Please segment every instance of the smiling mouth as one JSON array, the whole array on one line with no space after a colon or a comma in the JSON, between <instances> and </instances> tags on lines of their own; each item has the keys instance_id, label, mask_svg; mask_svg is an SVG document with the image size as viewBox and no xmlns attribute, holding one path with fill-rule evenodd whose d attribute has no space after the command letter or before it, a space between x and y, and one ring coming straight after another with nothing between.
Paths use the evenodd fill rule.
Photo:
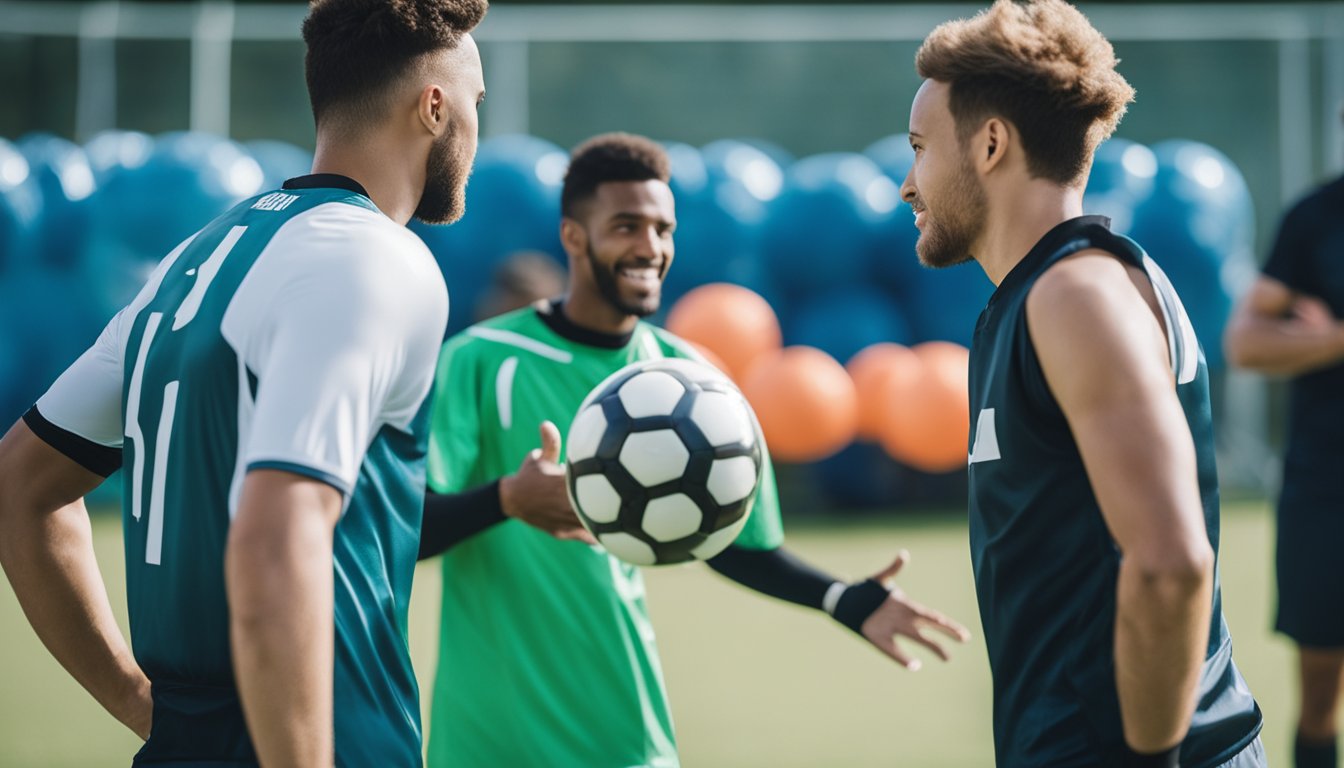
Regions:
<instances>
[{"instance_id":1,"label":"smiling mouth","mask_svg":"<svg viewBox=\"0 0 1344 768\"><path fill-rule=\"evenodd\" d=\"M616 270L616 275L621 280L642 288L656 288L660 282L660 272L659 267L649 264L619 266Z\"/></svg>"}]
</instances>

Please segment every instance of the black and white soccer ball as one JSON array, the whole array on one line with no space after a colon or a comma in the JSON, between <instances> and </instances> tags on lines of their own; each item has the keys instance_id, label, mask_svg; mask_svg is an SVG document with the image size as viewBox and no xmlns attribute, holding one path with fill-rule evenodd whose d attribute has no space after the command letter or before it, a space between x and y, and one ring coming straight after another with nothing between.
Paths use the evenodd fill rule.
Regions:
<instances>
[{"instance_id":1,"label":"black and white soccer ball","mask_svg":"<svg viewBox=\"0 0 1344 768\"><path fill-rule=\"evenodd\" d=\"M596 387L582 403L568 432L566 470L570 498L581 521L608 551L620 559L636 565L665 565L712 557L732 543L746 522L763 474L763 448L759 424L743 395L726 376L709 365L685 359L658 359L636 362L618 371Z\"/></svg>"}]
</instances>

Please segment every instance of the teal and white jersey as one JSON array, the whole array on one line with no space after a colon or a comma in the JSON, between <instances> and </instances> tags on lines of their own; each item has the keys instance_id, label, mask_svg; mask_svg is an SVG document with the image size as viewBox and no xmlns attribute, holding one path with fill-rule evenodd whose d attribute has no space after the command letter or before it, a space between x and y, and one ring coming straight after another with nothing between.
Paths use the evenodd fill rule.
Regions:
<instances>
[{"instance_id":1,"label":"teal and white jersey","mask_svg":"<svg viewBox=\"0 0 1344 768\"><path fill-rule=\"evenodd\" d=\"M427 397L447 313L446 287L431 254L416 236L378 211L356 183L342 177L322 175L290 180L282 190L240 203L167 255L136 299L112 320L98 341L45 394L34 410L55 430L123 453L125 550L131 634L135 656L154 685L154 729L137 762L179 761L229 765L255 762L233 681L223 563L225 545L245 474L256 468L280 469L316 478L342 491L345 507L334 538L335 614L334 728L337 766L405 766L421 764L419 701L407 644L407 610L420 533L428 423Z\"/></svg>"}]
</instances>

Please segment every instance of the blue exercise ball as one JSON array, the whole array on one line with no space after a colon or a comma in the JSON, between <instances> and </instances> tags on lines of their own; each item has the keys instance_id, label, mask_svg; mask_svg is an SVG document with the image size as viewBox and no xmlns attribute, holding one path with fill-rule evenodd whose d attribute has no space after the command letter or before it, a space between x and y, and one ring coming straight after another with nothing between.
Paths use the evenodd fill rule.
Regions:
<instances>
[{"instance_id":1,"label":"blue exercise ball","mask_svg":"<svg viewBox=\"0 0 1344 768\"><path fill-rule=\"evenodd\" d=\"M193 132L169 133L157 139L148 158L138 166L123 166L110 173L94 195L87 264L87 274L102 313L109 317L133 298L155 265L179 243L237 203L262 191L263 172L257 163L239 144L217 136Z\"/></svg>"},{"instance_id":2,"label":"blue exercise ball","mask_svg":"<svg viewBox=\"0 0 1344 768\"><path fill-rule=\"evenodd\" d=\"M1254 241L1254 208L1249 188L1239 170L1223 153L1203 143L1173 139L1153 146L1158 165L1152 191L1136 208L1131 235L1166 273L1183 302L1212 369L1220 369L1223 364L1221 339L1235 297L1255 274Z\"/></svg>"},{"instance_id":3,"label":"blue exercise ball","mask_svg":"<svg viewBox=\"0 0 1344 768\"><path fill-rule=\"evenodd\" d=\"M794 163L786 172L783 192L770 203L762 235L762 259L775 283L789 299L817 292L826 292L864 283L872 278L873 262L882 245L883 229L900 203L897 186L869 159L856 153L831 153L808 157Z\"/></svg>"},{"instance_id":4,"label":"blue exercise ball","mask_svg":"<svg viewBox=\"0 0 1344 768\"><path fill-rule=\"evenodd\" d=\"M913 344L928 341L951 341L966 347L970 346L976 324L995 287L977 263L973 261L946 268L920 268L908 290L902 293L902 301L910 321Z\"/></svg>"},{"instance_id":5,"label":"blue exercise ball","mask_svg":"<svg viewBox=\"0 0 1344 768\"><path fill-rule=\"evenodd\" d=\"M451 334L472 323L474 306L487 287L496 266L513 253L521 251L546 252L562 264L566 261L559 239L561 189L569 155L552 143L532 136L506 135L486 139L479 147L467 192L465 216L452 225L427 225L415 220L411 226L434 254L445 277L452 302L448 330Z\"/></svg>"},{"instance_id":6,"label":"blue exercise ball","mask_svg":"<svg viewBox=\"0 0 1344 768\"><path fill-rule=\"evenodd\" d=\"M48 270L30 270L7 278L0 283L0 327L3 331L5 349L0 352L0 374L10 379L4 387L12 406L21 411L31 405L68 366L93 343L101 330L102 322L88 296L87 288L73 273Z\"/></svg>"},{"instance_id":7,"label":"blue exercise ball","mask_svg":"<svg viewBox=\"0 0 1344 768\"><path fill-rule=\"evenodd\" d=\"M876 277L903 300L907 300L920 283L922 271L915 248L920 234L915 225L913 209L903 201L890 214L880 229L881 241L874 266ZM909 143L908 134L901 133L878 140L864 150L864 155L868 157L900 188L914 163L914 153Z\"/></svg>"},{"instance_id":8,"label":"blue exercise ball","mask_svg":"<svg viewBox=\"0 0 1344 768\"><path fill-rule=\"evenodd\" d=\"M754 191L743 182L743 174L753 172L738 161L724 162L727 148L722 142L707 156L688 144L670 143L666 145L671 167L670 186L674 193L677 227L674 235L675 259L663 286L663 302L666 307L693 288L709 283L731 282L768 295L759 262L759 232L765 213L765 203L757 195L762 189ZM743 144L739 149L752 154L751 160L773 164L767 157Z\"/></svg>"},{"instance_id":9,"label":"blue exercise ball","mask_svg":"<svg viewBox=\"0 0 1344 768\"><path fill-rule=\"evenodd\" d=\"M307 150L286 142L271 140L255 140L247 142L244 146L261 168L263 175L262 189L266 190L279 189L287 179L308 175L311 171L314 155Z\"/></svg>"},{"instance_id":10,"label":"blue exercise ball","mask_svg":"<svg viewBox=\"0 0 1344 768\"><path fill-rule=\"evenodd\" d=\"M154 139L147 134L135 131L109 130L97 134L83 146L95 179L95 187L100 187L108 176L127 168L135 168L143 165L153 151Z\"/></svg>"},{"instance_id":11,"label":"blue exercise ball","mask_svg":"<svg viewBox=\"0 0 1344 768\"><path fill-rule=\"evenodd\" d=\"M72 270L82 258L89 227L91 197L95 190L95 178L86 154L80 146L52 134L34 133L21 138L17 145L27 160L42 195L41 233L36 262L42 267Z\"/></svg>"},{"instance_id":12,"label":"blue exercise ball","mask_svg":"<svg viewBox=\"0 0 1344 768\"><path fill-rule=\"evenodd\" d=\"M1132 229L1135 208L1153 192L1158 164L1156 156L1150 148L1138 143L1118 138L1111 138L1096 149L1084 196L1084 211L1110 217L1112 231L1127 235Z\"/></svg>"},{"instance_id":13,"label":"blue exercise ball","mask_svg":"<svg viewBox=\"0 0 1344 768\"><path fill-rule=\"evenodd\" d=\"M17 270L28 265L37 258L37 249L40 245L42 196L28 161L16 147L5 139L0 138L0 280Z\"/></svg>"},{"instance_id":14,"label":"blue exercise ball","mask_svg":"<svg viewBox=\"0 0 1344 768\"><path fill-rule=\"evenodd\" d=\"M746 144L762 152L771 158L780 168L785 169L795 162L796 157L781 145L775 142L766 139L755 137L739 137L736 141Z\"/></svg>"},{"instance_id":15,"label":"blue exercise ball","mask_svg":"<svg viewBox=\"0 0 1344 768\"><path fill-rule=\"evenodd\" d=\"M739 187L746 193L746 199L757 202L756 215L763 219L765 214L765 205L779 195L783 188L784 170L774 157L756 146L740 140L724 139L707 144L699 150L708 174L713 182Z\"/></svg>"},{"instance_id":16,"label":"blue exercise ball","mask_svg":"<svg viewBox=\"0 0 1344 768\"><path fill-rule=\"evenodd\" d=\"M889 294L871 287L854 286L847 289L799 299L782 318L785 344L810 346L823 350L843 364L864 348L884 341L907 345L911 343L911 328L901 309Z\"/></svg>"}]
</instances>

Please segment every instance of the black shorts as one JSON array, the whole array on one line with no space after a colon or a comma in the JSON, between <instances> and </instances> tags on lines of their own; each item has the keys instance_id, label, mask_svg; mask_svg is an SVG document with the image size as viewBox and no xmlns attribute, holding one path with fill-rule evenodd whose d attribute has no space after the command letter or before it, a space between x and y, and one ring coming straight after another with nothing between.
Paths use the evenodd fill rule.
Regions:
<instances>
[{"instance_id":1,"label":"black shorts","mask_svg":"<svg viewBox=\"0 0 1344 768\"><path fill-rule=\"evenodd\" d=\"M1291 464L1285 468L1284 487L1279 501L1276 558L1278 605L1275 628L1302 646L1331 648L1344 647L1344 465L1312 470Z\"/></svg>"}]
</instances>

